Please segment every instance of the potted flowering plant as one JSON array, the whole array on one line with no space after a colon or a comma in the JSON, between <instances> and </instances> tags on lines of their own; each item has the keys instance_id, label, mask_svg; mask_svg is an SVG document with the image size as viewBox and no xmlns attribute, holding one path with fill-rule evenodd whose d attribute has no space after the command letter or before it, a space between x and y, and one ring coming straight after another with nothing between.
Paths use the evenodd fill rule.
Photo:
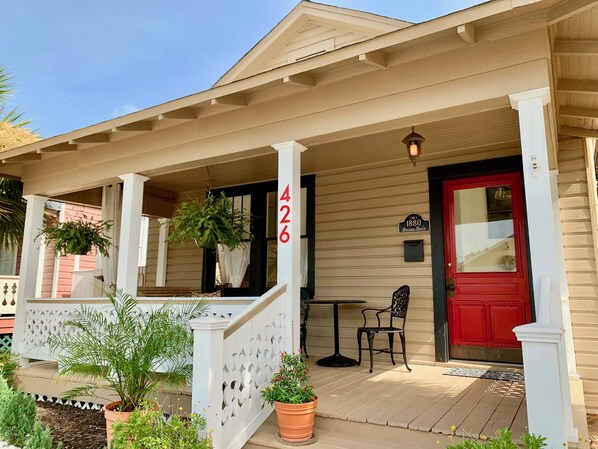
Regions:
<instances>
[{"instance_id":1,"label":"potted flowering plant","mask_svg":"<svg viewBox=\"0 0 598 449\"><path fill-rule=\"evenodd\" d=\"M312 386L308 384L309 378L307 365L305 363L303 355L300 351L296 354L281 353L279 370L273 376L270 385L262 390L262 396L268 404L273 405L276 411L279 426L280 436L283 440L291 442L303 442L312 438L317 402Z\"/></svg>"}]
</instances>

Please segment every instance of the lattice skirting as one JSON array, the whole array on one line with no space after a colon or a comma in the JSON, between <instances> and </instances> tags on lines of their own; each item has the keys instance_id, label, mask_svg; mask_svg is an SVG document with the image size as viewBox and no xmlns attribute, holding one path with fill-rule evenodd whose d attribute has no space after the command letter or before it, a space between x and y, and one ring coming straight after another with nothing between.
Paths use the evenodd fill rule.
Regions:
<instances>
[{"instance_id":1,"label":"lattice skirting","mask_svg":"<svg viewBox=\"0 0 598 449\"><path fill-rule=\"evenodd\" d=\"M12 334L3 334L5 335L0 335L0 350L6 350L10 351L12 348Z\"/></svg>"},{"instance_id":2,"label":"lattice skirting","mask_svg":"<svg viewBox=\"0 0 598 449\"><path fill-rule=\"evenodd\" d=\"M47 402L71 406L79 408L83 410L94 410L98 411L100 410L104 411L104 406L102 405L90 402L69 400L53 397L46 396L44 395L34 394L35 400L39 402Z\"/></svg>"}]
</instances>

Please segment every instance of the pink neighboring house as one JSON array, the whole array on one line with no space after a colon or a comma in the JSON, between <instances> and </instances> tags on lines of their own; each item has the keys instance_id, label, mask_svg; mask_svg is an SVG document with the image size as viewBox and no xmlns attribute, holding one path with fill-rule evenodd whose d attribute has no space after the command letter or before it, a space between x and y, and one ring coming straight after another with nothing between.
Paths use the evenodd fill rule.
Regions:
<instances>
[{"instance_id":1,"label":"pink neighboring house","mask_svg":"<svg viewBox=\"0 0 598 449\"><path fill-rule=\"evenodd\" d=\"M73 272L96 269L96 253L95 248L90 254L83 256L77 256L55 257L52 245L46 247L43 259L43 268L41 277L38 281L38 287L41 297L64 298L70 298L73 284ZM0 249L0 335L12 334L15 306L19 282L20 256L20 247L16 250ZM87 206L63 203L55 203L60 209L56 211L58 218L63 221L76 219L82 215L86 215L89 219L101 220L101 209Z\"/></svg>"}]
</instances>

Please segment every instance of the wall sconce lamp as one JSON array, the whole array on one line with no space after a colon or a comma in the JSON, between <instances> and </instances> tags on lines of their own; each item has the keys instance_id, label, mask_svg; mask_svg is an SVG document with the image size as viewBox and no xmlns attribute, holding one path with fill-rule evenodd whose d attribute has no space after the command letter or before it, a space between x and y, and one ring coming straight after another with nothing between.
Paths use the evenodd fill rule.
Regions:
<instances>
[{"instance_id":1,"label":"wall sconce lamp","mask_svg":"<svg viewBox=\"0 0 598 449\"><path fill-rule=\"evenodd\" d=\"M401 141L406 145L409 159L410 159L415 167L416 161L420 157L422 148L422 144L425 140L425 138L419 134L415 132L415 127L412 127L412 132Z\"/></svg>"}]
</instances>

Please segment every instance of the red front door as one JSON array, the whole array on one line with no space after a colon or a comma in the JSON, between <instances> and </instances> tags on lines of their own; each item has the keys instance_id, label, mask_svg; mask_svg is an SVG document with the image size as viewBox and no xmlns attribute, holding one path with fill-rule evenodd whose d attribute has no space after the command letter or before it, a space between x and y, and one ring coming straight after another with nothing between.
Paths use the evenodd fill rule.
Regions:
<instances>
[{"instance_id":1,"label":"red front door","mask_svg":"<svg viewBox=\"0 0 598 449\"><path fill-rule=\"evenodd\" d=\"M443 185L445 211L444 220L450 358L512 362L521 362L520 345L512 330L516 326L530 322L531 318L521 178L519 173L504 174L445 181Z\"/></svg>"}]
</instances>

